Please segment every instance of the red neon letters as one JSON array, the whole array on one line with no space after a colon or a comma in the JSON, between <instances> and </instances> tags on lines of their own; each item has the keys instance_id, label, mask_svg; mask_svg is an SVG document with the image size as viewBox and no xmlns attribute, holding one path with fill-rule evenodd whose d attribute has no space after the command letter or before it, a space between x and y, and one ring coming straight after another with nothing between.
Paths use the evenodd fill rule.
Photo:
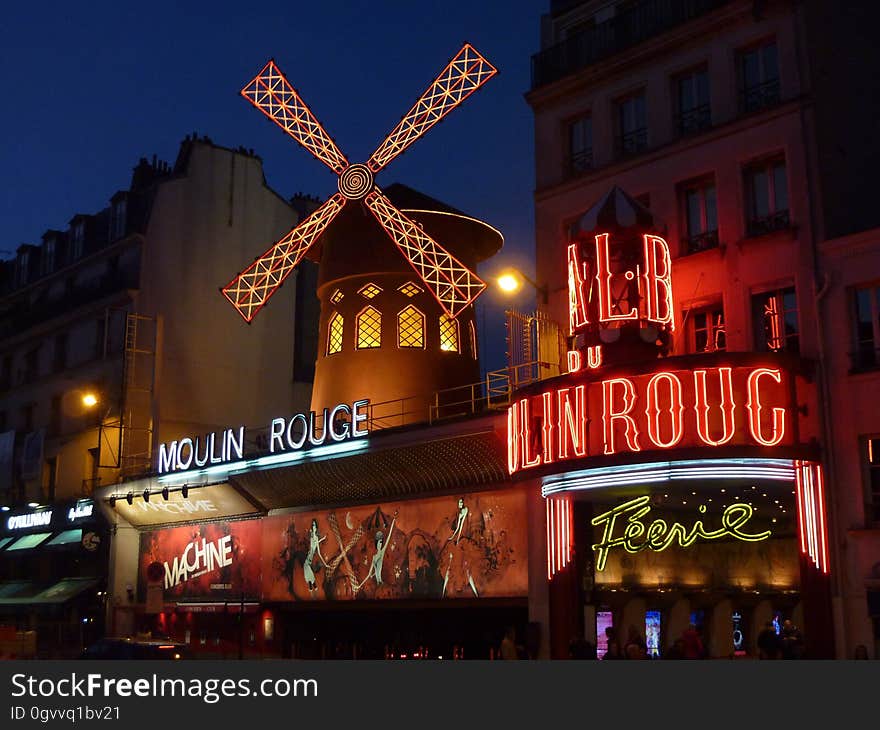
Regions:
<instances>
[{"instance_id":1,"label":"red neon letters","mask_svg":"<svg viewBox=\"0 0 880 730\"><path fill-rule=\"evenodd\" d=\"M724 366L689 370L670 370L563 385L519 400L510 407L508 414L508 465L511 472L546 464L593 455L692 447L747 446L774 446L783 442L790 430L787 426L792 395L785 372L777 368ZM736 399L747 402L745 408L736 408Z\"/></svg>"}]
</instances>

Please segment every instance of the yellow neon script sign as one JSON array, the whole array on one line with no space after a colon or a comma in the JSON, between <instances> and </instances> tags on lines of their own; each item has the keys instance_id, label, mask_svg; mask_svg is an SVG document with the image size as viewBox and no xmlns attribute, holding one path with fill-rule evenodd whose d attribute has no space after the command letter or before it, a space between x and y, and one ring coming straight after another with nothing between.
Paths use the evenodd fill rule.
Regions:
<instances>
[{"instance_id":1,"label":"yellow neon script sign","mask_svg":"<svg viewBox=\"0 0 880 730\"><path fill-rule=\"evenodd\" d=\"M604 526L602 541L592 546L597 552L596 570L603 571L611 548L622 547L628 552L634 554L646 549L661 552L676 542L682 547L690 547L697 539L712 540L729 537L748 542L756 542L768 539L772 534L770 530L756 534L747 533L741 529L752 517L754 510L750 505L741 503L727 505L721 515L722 528L708 531L703 525L701 519L697 519L690 530L676 521L669 526L665 520L659 518L646 525L641 519L650 512L649 496L642 496L622 504L593 518L591 522L594 526ZM618 518L630 512L621 536L614 537L614 533ZM705 506L699 506L699 513L704 514L706 510Z\"/></svg>"}]
</instances>

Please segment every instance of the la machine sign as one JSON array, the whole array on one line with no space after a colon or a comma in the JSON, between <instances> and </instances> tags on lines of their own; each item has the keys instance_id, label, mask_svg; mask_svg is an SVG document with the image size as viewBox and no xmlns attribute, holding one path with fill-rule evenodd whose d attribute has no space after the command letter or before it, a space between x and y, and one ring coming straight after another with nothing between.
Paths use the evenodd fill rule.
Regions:
<instances>
[{"instance_id":1,"label":"la machine sign","mask_svg":"<svg viewBox=\"0 0 880 730\"><path fill-rule=\"evenodd\" d=\"M369 432L367 425L369 400L359 400L350 405L339 404L332 408L325 408L320 417L313 411L308 414L298 413L289 418L274 418L268 428L267 450L269 454L297 451L326 444L338 443L367 436ZM158 473L162 474L196 469L243 460L246 435L246 427L240 426L203 435L165 442L160 445L158 457Z\"/></svg>"}]
</instances>

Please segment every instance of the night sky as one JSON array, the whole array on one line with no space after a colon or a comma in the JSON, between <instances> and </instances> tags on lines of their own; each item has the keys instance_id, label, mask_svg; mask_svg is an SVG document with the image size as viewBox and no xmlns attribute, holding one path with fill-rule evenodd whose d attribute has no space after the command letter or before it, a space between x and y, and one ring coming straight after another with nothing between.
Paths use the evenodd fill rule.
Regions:
<instances>
[{"instance_id":1,"label":"night sky","mask_svg":"<svg viewBox=\"0 0 880 730\"><path fill-rule=\"evenodd\" d=\"M173 162L182 138L193 131L223 146L252 148L262 157L268 184L285 197L301 192L325 197L336 190L336 177L238 95L240 90L272 56L351 161L364 161L465 41L471 42L501 72L379 174L378 185L401 181L498 227L506 237L503 252L479 269L484 278L508 263L532 273L534 240L533 207L534 156L532 114L522 95L529 88L530 56L539 49L540 15L550 7L547 0L412 2L218 2L209 3L10 3L0 21L0 76L5 100L0 118L2 174L2 255L8 258L21 243L37 243L46 228L64 229L75 212L93 213L105 207L114 191L128 187L131 170L141 156ZM504 365L503 309L512 303L493 290L483 294L480 318L484 369ZM524 310L534 306L533 293L524 291L511 302Z\"/></svg>"}]
</instances>

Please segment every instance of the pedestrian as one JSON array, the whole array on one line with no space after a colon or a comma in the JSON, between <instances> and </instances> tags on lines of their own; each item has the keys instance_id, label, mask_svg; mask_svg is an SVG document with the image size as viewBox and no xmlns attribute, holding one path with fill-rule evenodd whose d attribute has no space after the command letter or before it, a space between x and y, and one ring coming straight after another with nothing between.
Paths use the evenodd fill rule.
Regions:
<instances>
[{"instance_id":1,"label":"pedestrian","mask_svg":"<svg viewBox=\"0 0 880 730\"><path fill-rule=\"evenodd\" d=\"M691 623L688 627L682 634L681 640L683 643L683 659L700 659L704 658L705 652L703 643L695 624Z\"/></svg>"},{"instance_id":2,"label":"pedestrian","mask_svg":"<svg viewBox=\"0 0 880 730\"><path fill-rule=\"evenodd\" d=\"M500 651L500 656L502 660L514 660L519 659L519 657L515 641L515 628L509 625L501 642Z\"/></svg>"},{"instance_id":3,"label":"pedestrian","mask_svg":"<svg viewBox=\"0 0 880 730\"><path fill-rule=\"evenodd\" d=\"M644 640L634 625L630 625L626 644L624 648L624 658L629 659L647 659L647 646Z\"/></svg>"},{"instance_id":4,"label":"pedestrian","mask_svg":"<svg viewBox=\"0 0 880 730\"><path fill-rule=\"evenodd\" d=\"M781 635L781 654L783 659L802 659L804 654L804 641L803 636L799 628L790 620L786 619L783 624Z\"/></svg>"},{"instance_id":5,"label":"pedestrian","mask_svg":"<svg viewBox=\"0 0 880 730\"><path fill-rule=\"evenodd\" d=\"M617 634L617 632L614 628L609 626L605 630L607 645L607 649L602 658L604 660L619 660L624 658L623 654Z\"/></svg>"},{"instance_id":6,"label":"pedestrian","mask_svg":"<svg viewBox=\"0 0 880 730\"><path fill-rule=\"evenodd\" d=\"M768 620L757 638L757 645L759 652L759 659L780 659L781 643L773 622Z\"/></svg>"},{"instance_id":7,"label":"pedestrian","mask_svg":"<svg viewBox=\"0 0 880 730\"><path fill-rule=\"evenodd\" d=\"M685 659L685 643L682 638L678 638L674 642L672 646L667 650L663 658L669 660L678 660Z\"/></svg>"}]
</instances>

